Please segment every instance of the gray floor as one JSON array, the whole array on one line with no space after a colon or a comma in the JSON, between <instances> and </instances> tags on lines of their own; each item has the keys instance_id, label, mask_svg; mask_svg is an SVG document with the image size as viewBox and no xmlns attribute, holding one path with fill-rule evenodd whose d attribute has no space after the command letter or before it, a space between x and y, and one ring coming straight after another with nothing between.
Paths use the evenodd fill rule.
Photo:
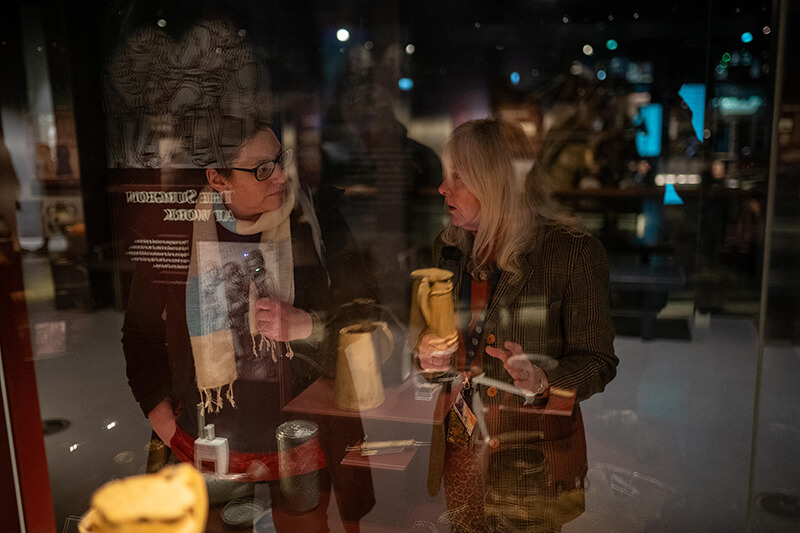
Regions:
<instances>
[{"instance_id":1,"label":"gray floor","mask_svg":"<svg viewBox=\"0 0 800 533\"><path fill-rule=\"evenodd\" d=\"M590 464L585 513L563 529L569 532L620 531L745 531L758 344L757 328L753 320L700 316L693 324L692 341L643 341L639 338L618 336L615 345L621 361L617 377L605 391L583 403ZM91 493L106 480L143 471L150 428L128 390L120 344L121 312L113 310L89 312L55 310L47 260L38 256L26 255L26 290L35 345L37 378L43 419L65 419L71 424L66 430L45 437L58 530L75 530L70 517L87 511ZM800 496L800 413L797 385L800 381L800 347L767 347L764 357L758 454L754 493L779 492ZM764 512L756 505L751 524L753 531L800 531L800 525Z\"/></svg>"}]
</instances>

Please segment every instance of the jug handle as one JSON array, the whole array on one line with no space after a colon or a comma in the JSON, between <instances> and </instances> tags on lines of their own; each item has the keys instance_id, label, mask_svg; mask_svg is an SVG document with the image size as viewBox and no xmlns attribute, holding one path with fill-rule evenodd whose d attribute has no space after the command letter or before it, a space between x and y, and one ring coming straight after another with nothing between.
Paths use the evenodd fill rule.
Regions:
<instances>
[{"instance_id":1,"label":"jug handle","mask_svg":"<svg viewBox=\"0 0 800 533\"><path fill-rule=\"evenodd\" d=\"M385 337L388 343L388 349L384 352L380 352L386 354L381 356L381 364L385 363L391 356L394 351L394 339L390 329L388 323L383 321L378 321L380 322L375 322L375 325L379 326Z\"/></svg>"},{"instance_id":2,"label":"jug handle","mask_svg":"<svg viewBox=\"0 0 800 533\"><path fill-rule=\"evenodd\" d=\"M429 297L430 296L431 288L430 280L427 277L420 280L417 296L420 310L422 314L426 324L430 324L431 313Z\"/></svg>"}]
</instances>

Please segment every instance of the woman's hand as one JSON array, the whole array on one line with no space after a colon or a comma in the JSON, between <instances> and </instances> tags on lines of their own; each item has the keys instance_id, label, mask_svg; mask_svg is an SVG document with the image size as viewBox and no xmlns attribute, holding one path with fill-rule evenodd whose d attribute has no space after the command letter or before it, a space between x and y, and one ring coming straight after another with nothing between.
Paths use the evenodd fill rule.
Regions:
<instances>
[{"instance_id":1,"label":"woman's hand","mask_svg":"<svg viewBox=\"0 0 800 533\"><path fill-rule=\"evenodd\" d=\"M511 341L505 341L503 349L487 346L485 349L486 353L501 360L505 369L513 379L513 382L516 387L530 391L538 395L544 393L549 386L547 376L541 368L532 364L528 357L523 351L521 346Z\"/></svg>"},{"instance_id":2,"label":"woman's hand","mask_svg":"<svg viewBox=\"0 0 800 533\"><path fill-rule=\"evenodd\" d=\"M427 334L422 337L418 349L420 365L423 371L428 372L444 372L450 369L450 362L452 355L458 348L458 342L448 343L445 339L433 334Z\"/></svg>"},{"instance_id":3,"label":"woman's hand","mask_svg":"<svg viewBox=\"0 0 800 533\"><path fill-rule=\"evenodd\" d=\"M168 446L176 431L176 416L169 400L163 400L152 409L148 415L149 420L152 428L162 441Z\"/></svg>"},{"instance_id":4,"label":"woman's hand","mask_svg":"<svg viewBox=\"0 0 800 533\"><path fill-rule=\"evenodd\" d=\"M257 324L259 332L266 337L284 342L305 339L311 335L313 330L313 320L310 314L289 304L276 299L267 297L258 299L255 303L257 309L256 314Z\"/></svg>"}]
</instances>

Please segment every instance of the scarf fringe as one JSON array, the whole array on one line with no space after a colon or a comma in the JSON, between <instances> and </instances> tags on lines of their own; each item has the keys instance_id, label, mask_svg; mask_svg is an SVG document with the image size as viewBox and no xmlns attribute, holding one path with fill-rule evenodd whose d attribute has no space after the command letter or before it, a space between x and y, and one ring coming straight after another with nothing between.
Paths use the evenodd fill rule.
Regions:
<instances>
[{"instance_id":1,"label":"scarf fringe","mask_svg":"<svg viewBox=\"0 0 800 533\"><path fill-rule=\"evenodd\" d=\"M201 397L201 402L206 413L217 413L224 407L223 390L226 385L228 388L224 396L233 408L236 408L236 404L234 399L233 384L233 380L230 383L212 389L204 388L199 389Z\"/></svg>"},{"instance_id":2,"label":"scarf fringe","mask_svg":"<svg viewBox=\"0 0 800 533\"><path fill-rule=\"evenodd\" d=\"M269 353L274 363L277 363L278 357L280 355L277 342L273 339L261 335L259 341L256 340L256 335L251 336L252 344L252 351L255 358L260 359L264 351ZM286 355L291 359L294 354L287 341L286 345L288 349Z\"/></svg>"}]
</instances>

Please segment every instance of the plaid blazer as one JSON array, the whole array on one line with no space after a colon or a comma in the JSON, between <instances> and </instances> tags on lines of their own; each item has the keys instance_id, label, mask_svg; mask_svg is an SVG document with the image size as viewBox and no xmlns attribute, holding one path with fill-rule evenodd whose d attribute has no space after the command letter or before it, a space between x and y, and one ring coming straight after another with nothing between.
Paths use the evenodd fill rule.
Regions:
<instances>
[{"instance_id":1,"label":"plaid blazer","mask_svg":"<svg viewBox=\"0 0 800 533\"><path fill-rule=\"evenodd\" d=\"M522 277L517 279L509 272L502 272L490 300L484 328L470 369L473 375L483 372L490 378L512 383L512 379L499 360L483 354L486 346L502 347L507 339L520 344L526 353L545 355L557 363L545 370L551 386L577 390L577 402L603 390L616 374L618 360L613 349L614 329L610 318L608 265L605 250L599 241L584 233L578 234L562 226L546 226L538 229L531 242L530 250L521 260ZM492 437L499 437L500 448L486 452L506 459L490 461L485 479L490 494L516 493L517 511L558 524L570 520L582 511L582 480L586 473L586 453L580 409L577 404L571 417L535 414L529 409L521 409L518 397L503 393L490 397L481 389L480 398L485 408L485 427ZM434 246L434 265L454 271L455 293L460 291L471 249L462 249L460 254L442 254L446 247L439 237ZM534 480L532 487L541 482L541 490L530 489L529 494L520 494L520 485L515 475L509 476L509 466L530 464L543 455L546 466L540 480ZM428 489L431 494L438 492L444 461L444 427L434 431L429 468ZM580 505L567 509L559 502L564 494L574 494L573 489L580 490ZM526 507L524 500L531 504L528 514L518 507ZM489 519L496 531L498 516ZM561 509L553 515L548 510Z\"/></svg>"},{"instance_id":2,"label":"plaid blazer","mask_svg":"<svg viewBox=\"0 0 800 533\"><path fill-rule=\"evenodd\" d=\"M610 316L608 263L602 243L587 234L577 234L560 226L546 226L538 230L532 241L531 250L521 258L522 278L514 280L512 274L503 271L491 297L484 329L478 345L478 354L482 354L486 346L502 347L506 339L520 344L526 353L545 355L557 361L558 365L545 371L552 387L577 389L577 400L581 401L602 390L615 376L618 363L613 347L614 331ZM497 359L479 355L473 361L473 374L483 371L488 377L509 382L513 381ZM453 281L456 293L460 289L471 249L463 249ZM434 245L434 263L444 268L442 253L445 245L439 237Z\"/></svg>"}]
</instances>

